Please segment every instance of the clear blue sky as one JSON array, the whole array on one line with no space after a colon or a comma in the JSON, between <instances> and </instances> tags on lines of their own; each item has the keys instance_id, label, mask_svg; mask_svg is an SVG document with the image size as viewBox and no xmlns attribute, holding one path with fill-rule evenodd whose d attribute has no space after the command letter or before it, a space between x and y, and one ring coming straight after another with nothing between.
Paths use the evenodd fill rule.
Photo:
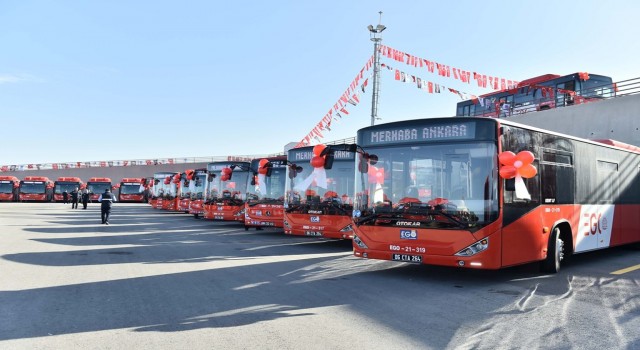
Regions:
<instances>
[{"instance_id":1,"label":"clear blue sky","mask_svg":"<svg viewBox=\"0 0 640 350\"><path fill-rule=\"evenodd\" d=\"M280 153L286 143L301 141L340 97L374 50L366 26L378 24L378 11L383 11L383 44L420 57L459 68L519 80L546 73L566 74L582 71L612 76L616 81L640 76L638 61L640 28L637 22L640 2L634 1L392 1L68 1L0 1L0 165L63 162ZM429 95L412 85L395 82L392 74L382 71L379 114L383 122L454 115L458 97L449 93ZM355 136L357 129L370 125L370 85L359 106L349 108L350 114L325 135L324 142ZM382 62L412 74L468 93L483 94L484 90L382 58Z\"/></svg>"}]
</instances>

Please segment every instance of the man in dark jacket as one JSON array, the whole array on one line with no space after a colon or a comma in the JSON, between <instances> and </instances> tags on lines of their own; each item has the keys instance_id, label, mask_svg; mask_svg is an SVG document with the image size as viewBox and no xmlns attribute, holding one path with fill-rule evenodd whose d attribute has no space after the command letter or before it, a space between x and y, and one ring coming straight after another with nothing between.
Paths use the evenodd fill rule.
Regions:
<instances>
[{"instance_id":1,"label":"man in dark jacket","mask_svg":"<svg viewBox=\"0 0 640 350\"><path fill-rule=\"evenodd\" d=\"M88 189L86 188L84 188L81 192L81 200L83 205L83 209L87 209L87 206L89 201L90 193Z\"/></svg>"},{"instance_id":2,"label":"man in dark jacket","mask_svg":"<svg viewBox=\"0 0 640 350\"><path fill-rule=\"evenodd\" d=\"M63 194L62 192L63 204L67 204L68 202L68 194L67 190L64 190Z\"/></svg>"},{"instance_id":3,"label":"man in dark jacket","mask_svg":"<svg viewBox=\"0 0 640 350\"><path fill-rule=\"evenodd\" d=\"M76 187L71 193L71 199L72 209L77 209L78 205L78 188Z\"/></svg>"},{"instance_id":4,"label":"man in dark jacket","mask_svg":"<svg viewBox=\"0 0 640 350\"><path fill-rule=\"evenodd\" d=\"M115 196L111 193L109 188L107 188L104 193L99 196L98 200L101 204L101 212L102 224L110 225L108 221L110 214L112 203L116 201Z\"/></svg>"}]
</instances>

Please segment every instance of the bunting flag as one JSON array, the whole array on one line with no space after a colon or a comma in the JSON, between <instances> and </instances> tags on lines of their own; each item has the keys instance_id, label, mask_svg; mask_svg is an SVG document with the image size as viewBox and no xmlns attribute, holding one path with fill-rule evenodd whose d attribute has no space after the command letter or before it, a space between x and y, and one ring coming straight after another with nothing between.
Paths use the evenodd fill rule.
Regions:
<instances>
[{"instance_id":1,"label":"bunting flag","mask_svg":"<svg viewBox=\"0 0 640 350\"><path fill-rule=\"evenodd\" d=\"M438 84L424 79L401 71L397 69L394 69L388 65L385 64L385 66L389 72L393 72L395 80L412 84L416 85L418 89L425 90L430 94L437 93L441 93L442 89L448 91L457 95L464 100L471 99L475 101L479 101L479 98L477 96Z\"/></svg>"},{"instance_id":2,"label":"bunting flag","mask_svg":"<svg viewBox=\"0 0 640 350\"><path fill-rule=\"evenodd\" d=\"M517 87L518 81L478 73L465 70L418 57L384 45L379 45L378 49L380 54L395 61L402 62L415 67L425 68L431 73L435 73L443 77L452 78L460 81L464 83L470 84L472 79L476 81L478 87L505 90ZM401 80L397 74L395 80ZM581 77L589 77L585 74Z\"/></svg>"},{"instance_id":3,"label":"bunting flag","mask_svg":"<svg viewBox=\"0 0 640 350\"><path fill-rule=\"evenodd\" d=\"M331 131L331 122L350 114L346 108L349 106L357 106L360 102L359 94L364 93L368 84L369 77L365 77L365 72L367 72L374 66L373 57L372 55L359 72L336 102L310 132L304 137L300 141L295 147L295 148L307 146L313 143L312 141L319 143L324 136L320 131ZM334 113L338 118L333 117Z\"/></svg>"}]
</instances>

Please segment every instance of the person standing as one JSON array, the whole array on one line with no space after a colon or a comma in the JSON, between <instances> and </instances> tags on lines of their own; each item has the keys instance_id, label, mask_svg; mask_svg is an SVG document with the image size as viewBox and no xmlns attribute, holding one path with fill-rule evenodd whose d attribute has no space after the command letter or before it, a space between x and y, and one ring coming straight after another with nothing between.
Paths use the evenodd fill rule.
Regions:
<instances>
[{"instance_id":1,"label":"person standing","mask_svg":"<svg viewBox=\"0 0 640 350\"><path fill-rule=\"evenodd\" d=\"M76 187L71 193L71 199L72 209L77 209L78 205L78 187Z\"/></svg>"},{"instance_id":2,"label":"person standing","mask_svg":"<svg viewBox=\"0 0 640 350\"><path fill-rule=\"evenodd\" d=\"M68 194L67 190L64 190L63 194L62 192L63 204L67 204L68 202Z\"/></svg>"},{"instance_id":3,"label":"person standing","mask_svg":"<svg viewBox=\"0 0 640 350\"><path fill-rule=\"evenodd\" d=\"M108 222L111 210L112 203L116 201L115 196L111 193L109 188L107 188L104 193L99 196L98 200L101 204L101 212L102 224L110 225Z\"/></svg>"},{"instance_id":4,"label":"person standing","mask_svg":"<svg viewBox=\"0 0 640 350\"><path fill-rule=\"evenodd\" d=\"M90 193L88 189L89 188L84 188L81 192L81 200L83 205L83 209L87 209L87 206L89 201Z\"/></svg>"}]
</instances>

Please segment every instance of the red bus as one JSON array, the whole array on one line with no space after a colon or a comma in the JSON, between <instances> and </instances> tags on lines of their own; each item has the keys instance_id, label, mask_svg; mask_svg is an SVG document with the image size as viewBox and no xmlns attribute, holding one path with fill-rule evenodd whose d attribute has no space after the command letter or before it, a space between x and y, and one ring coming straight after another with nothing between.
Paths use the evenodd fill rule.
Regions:
<instances>
[{"instance_id":1,"label":"red bus","mask_svg":"<svg viewBox=\"0 0 640 350\"><path fill-rule=\"evenodd\" d=\"M19 195L19 201L37 201L50 202L53 197L53 191L54 183L49 178L41 176L27 176L20 182Z\"/></svg>"},{"instance_id":2,"label":"red bus","mask_svg":"<svg viewBox=\"0 0 640 350\"><path fill-rule=\"evenodd\" d=\"M247 187L247 200L245 204L245 218L244 223L246 231L252 227L259 229L263 227L283 227L284 209L284 194L286 178L287 158L286 156L271 157L254 159L251 162L250 168L253 175L249 177L249 183Z\"/></svg>"},{"instance_id":3,"label":"red bus","mask_svg":"<svg viewBox=\"0 0 640 350\"><path fill-rule=\"evenodd\" d=\"M189 213L191 200L191 192L195 185L195 180L192 184L193 177L196 170L188 169L180 174L178 196L178 201L177 210L185 213Z\"/></svg>"},{"instance_id":4,"label":"red bus","mask_svg":"<svg viewBox=\"0 0 640 350\"><path fill-rule=\"evenodd\" d=\"M235 161L220 161L207 164L207 170L208 174L207 181L207 192L206 199L203 206L205 219L244 222L244 213L248 180L251 176L249 162Z\"/></svg>"},{"instance_id":5,"label":"red bus","mask_svg":"<svg viewBox=\"0 0 640 350\"><path fill-rule=\"evenodd\" d=\"M54 201L59 202L63 202L63 192L67 191L68 195L68 200L71 201L71 197L70 193L77 188L78 192L84 185L83 181L78 177L59 177L54 183L54 189L53 191Z\"/></svg>"},{"instance_id":6,"label":"red bus","mask_svg":"<svg viewBox=\"0 0 640 350\"><path fill-rule=\"evenodd\" d=\"M288 151L288 162L286 182L286 191L284 207L284 233L288 234L343 239L352 237L352 203L355 192L354 181L356 144L344 145L318 145L310 147L295 148Z\"/></svg>"},{"instance_id":7,"label":"red bus","mask_svg":"<svg viewBox=\"0 0 640 350\"><path fill-rule=\"evenodd\" d=\"M454 118L413 120L372 126L357 131L357 144L367 151L358 157L354 211L354 255L365 258L472 268L493 269L539 261L544 272L557 272L562 262L573 254L640 241L640 148L632 146L620 147L614 141L610 144L582 139L494 118Z\"/></svg>"},{"instance_id":8,"label":"red bus","mask_svg":"<svg viewBox=\"0 0 640 350\"><path fill-rule=\"evenodd\" d=\"M123 178L120 183L118 194L118 202L128 202L143 203L144 201L145 182L144 178Z\"/></svg>"},{"instance_id":9,"label":"red bus","mask_svg":"<svg viewBox=\"0 0 640 350\"><path fill-rule=\"evenodd\" d=\"M208 190L209 183L207 180L207 174L208 172L206 168L199 169L195 169L195 170L189 183L190 193L191 199L189 207L189 214L192 214L196 218L204 214L204 197Z\"/></svg>"},{"instance_id":10,"label":"red bus","mask_svg":"<svg viewBox=\"0 0 640 350\"><path fill-rule=\"evenodd\" d=\"M89 199L92 201L97 201L100 195L105 192L106 188L111 189L112 187L112 181L110 178L102 177L91 177L87 183L87 188L89 191L90 195Z\"/></svg>"},{"instance_id":11,"label":"red bus","mask_svg":"<svg viewBox=\"0 0 640 350\"><path fill-rule=\"evenodd\" d=\"M20 181L17 177L13 176L0 176L0 201L9 201L14 202L18 201L19 197L19 193Z\"/></svg>"},{"instance_id":12,"label":"red bus","mask_svg":"<svg viewBox=\"0 0 640 350\"><path fill-rule=\"evenodd\" d=\"M482 95L476 99L459 102L457 106L456 116L506 117L519 114L550 109L553 108L602 100L606 98L615 97L615 85L610 77L585 73L574 73L563 76L552 74L547 74L522 81L515 87L511 89L498 91Z\"/></svg>"},{"instance_id":13,"label":"red bus","mask_svg":"<svg viewBox=\"0 0 640 350\"><path fill-rule=\"evenodd\" d=\"M180 176L180 173L176 172L159 172L154 174L154 178L152 190L152 198L150 202L153 208L176 211L178 202L177 199L177 194Z\"/></svg>"}]
</instances>

